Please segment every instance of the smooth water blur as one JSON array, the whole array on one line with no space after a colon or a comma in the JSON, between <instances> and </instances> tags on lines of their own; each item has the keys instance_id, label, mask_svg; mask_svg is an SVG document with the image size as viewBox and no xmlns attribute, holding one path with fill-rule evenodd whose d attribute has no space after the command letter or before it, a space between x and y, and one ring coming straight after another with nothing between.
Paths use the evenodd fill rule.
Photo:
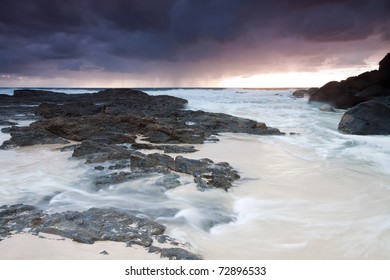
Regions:
<instances>
[{"instance_id":1,"label":"smooth water blur","mask_svg":"<svg viewBox=\"0 0 390 280\"><path fill-rule=\"evenodd\" d=\"M37 205L49 211L83 210L92 207L117 207L130 210L137 214L151 216L167 226L167 233L190 244L207 259L390 259L390 138L386 136L361 136L345 135L338 132L336 127L344 111L320 112L318 104L308 104L306 99L295 99L291 97L292 90L196 89L145 90L152 95L171 95L188 99L187 109L226 113L257 120L286 132L286 136L254 136L242 134L223 134L219 143L209 143L197 146L200 152L184 155L194 158L208 157L215 161L227 161L240 172L241 178L229 192L216 189L203 192L197 190L192 177L181 174L181 186L167 191L156 182L162 175L155 174L149 177L111 186L96 186L92 180L99 174L108 174L107 168L103 173L80 161L71 158L71 152L59 152L56 145L45 145L0 151L0 204L23 203ZM10 135L0 133L0 141L6 140ZM292 131L299 135L289 135Z\"/></svg>"},{"instance_id":2,"label":"smooth water blur","mask_svg":"<svg viewBox=\"0 0 390 280\"><path fill-rule=\"evenodd\" d=\"M278 128L282 131L287 133L294 132L300 135L288 136L262 137L263 141L275 145L297 157L316 160L335 160L340 163L344 163L354 170L390 175L390 136L362 136L341 134L337 129L338 124L345 110L334 110L337 112L324 112L319 110L320 104L308 104L307 98L293 98L291 94L294 90L259 90L229 89L215 90L193 89L181 90L175 89L167 91L149 91L150 95L165 94L184 98L189 101L188 109L225 113L241 117L253 119L265 123L269 126Z\"/></svg>"}]
</instances>

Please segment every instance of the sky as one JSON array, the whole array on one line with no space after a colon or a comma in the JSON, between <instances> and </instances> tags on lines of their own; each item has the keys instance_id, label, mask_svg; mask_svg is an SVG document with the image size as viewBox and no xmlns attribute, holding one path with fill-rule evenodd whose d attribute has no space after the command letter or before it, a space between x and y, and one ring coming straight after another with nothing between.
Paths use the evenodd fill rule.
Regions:
<instances>
[{"instance_id":1,"label":"sky","mask_svg":"<svg viewBox=\"0 0 390 280\"><path fill-rule=\"evenodd\" d=\"M39 0L0 0L0 87L260 87L301 87L320 86L331 80L339 80L378 68L378 63L390 50L390 0L268 0Z\"/></svg>"}]
</instances>

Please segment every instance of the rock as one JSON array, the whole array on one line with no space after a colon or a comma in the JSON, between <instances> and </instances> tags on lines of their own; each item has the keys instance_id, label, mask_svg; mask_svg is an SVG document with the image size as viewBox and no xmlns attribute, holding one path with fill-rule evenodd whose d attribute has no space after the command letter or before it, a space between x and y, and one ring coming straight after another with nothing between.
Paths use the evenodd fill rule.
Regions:
<instances>
[{"instance_id":1,"label":"rock","mask_svg":"<svg viewBox=\"0 0 390 280\"><path fill-rule=\"evenodd\" d=\"M315 93L319 88L310 88L308 89L301 89L295 90L292 94L294 97L298 98L309 97Z\"/></svg>"},{"instance_id":2,"label":"rock","mask_svg":"<svg viewBox=\"0 0 390 280\"><path fill-rule=\"evenodd\" d=\"M176 145L156 145L145 143L135 143L131 145L133 149L149 149L147 150L154 149L163 150L165 154L166 153L192 153L198 151L194 146L190 146L186 145L182 146Z\"/></svg>"},{"instance_id":3,"label":"rock","mask_svg":"<svg viewBox=\"0 0 390 280\"><path fill-rule=\"evenodd\" d=\"M386 135L390 134L390 101L389 103L374 100L359 104L347 111L343 116L339 124L338 129L343 132L348 134L367 135Z\"/></svg>"},{"instance_id":4,"label":"rock","mask_svg":"<svg viewBox=\"0 0 390 280\"><path fill-rule=\"evenodd\" d=\"M83 212L71 211L49 214L42 211L35 207L26 205L18 204L19 205L4 206L0 207L0 223L2 229L1 236L5 237L13 232L21 232L27 230L35 234L41 233L49 233L72 239L77 242L91 244L99 240L107 240L138 244L147 247L151 244L152 236L157 236L164 233L165 227L162 225L150 219L137 217L124 211L112 208L106 209L92 208ZM40 223L33 223L39 218Z\"/></svg>"},{"instance_id":5,"label":"rock","mask_svg":"<svg viewBox=\"0 0 390 280\"><path fill-rule=\"evenodd\" d=\"M136 171L138 170L147 171L168 172L170 170L174 170L175 162L173 158L167 155L156 153L146 155L138 152L132 154L130 158L130 164L131 170Z\"/></svg>"},{"instance_id":6,"label":"rock","mask_svg":"<svg viewBox=\"0 0 390 280\"><path fill-rule=\"evenodd\" d=\"M181 183L178 179L180 178L180 176L174 173L170 174L168 174L163 176L156 180L156 185L161 186L168 190L175 188L181 185Z\"/></svg>"},{"instance_id":7,"label":"rock","mask_svg":"<svg viewBox=\"0 0 390 280\"><path fill-rule=\"evenodd\" d=\"M109 253L105 250L102 251L98 254L105 255L109 255Z\"/></svg>"},{"instance_id":8,"label":"rock","mask_svg":"<svg viewBox=\"0 0 390 280\"><path fill-rule=\"evenodd\" d=\"M319 108L320 111L329 112L335 112L335 111L331 105L327 104L322 104Z\"/></svg>"},{"instance_id":9,"label":"rock","mask_svg":"<svg viewBox=\"0 0 390 280\"><path fill-rule=\"evenodd\" d=\"M379 63L379 71L386 72L390 72L390 53L388 53Z\"/></svg>"},{"instance_id":10,"label":"rock","mask_svg":"<svg viewBox=\"0 0 390 280\"><path fill-rule=\"evenodd\" d=\"M61 152L74 151L75 149L80 148L81 145L79 144L75 144L71 145L68 145L61 148L60 149Z\"/></svg>"},{"instance_id":11,"label":"rock","mask_svg":"<svg viewBox=\"0 0 390 280\"><path fill-rule=\"evenodd\" d=\"M7 149L17 147L34 145L41 144L67 144L70 142L44 129L31 125L28 127L19 127L15 126L11 127L8 131L11 135L11 139L5 141L0 147L0 149Z\"/></svg>"},{"instance_id":12,"label":"rock","mask_svg":"<svg viewBox=\"0 0 390 280\"><path fill-rule=\"evenodd\" d=\"M5 237L9 235L14 231L18 232L22 232L25 228L34 226L34 220L42 217L42 211L37 208L33 206L20 204L8 206L0 206L0 236Z\"/></svg>"},{"instance_id":13,"label":"rock","mask_svg":"<svg viewBox=\"0 0 390 280\"><path fill-rule=\"evenodd\" d=\"M69 116L69 117L89 115L94 115L105 111L105 106L101 105L99 106L89 102L79 102L77 103L69 103L61 105L54 104L48 103L41 103L38 108L37 114L46 118L51 118L61 116Z\"/></svg>"},{"instance_id":14,"label":"rock","mask_svg":"<svg viewBox=\"0 0 390 280\"><path fill-rule=\"evenodd\" d=\"M167 248L163 249L153 246L153 240L164 239L179 245L174 239L164 234L165 228L164 226L150 219L135 216L125 211L113 208L106 209L92 208L84 212L71 211L49 214L33 206L20 204L0 206L0 237L4 238L14 233L27 232L37 235L41 233L55 234L65 238L69 238L76 242L87 244L92 244L96 241L110 241L123 242L130 246L134 244L149 248L149 253L161 253L161 257L173 259L200 259L201 257L181 248ZM99 254L106 255L110 254L104 250Z\"/></svg>"},{"instance_id":15,"label":"rock","mask_svg":"<svg viewBox=\"0 0 390 280\"><path fill-rule=\"evenodd\" d=\"M198 172L202 173L207 172L207 167L213 163L214 162L209 159L202 159L198 160L185 158L182 156L177 156L175 160L175 165L174 169L175 171L183 173L192 175L196 172Z\"/></svg>"},{"instance_id":16,"label":"rock","mask_svg":"<svg viewBox=\"0 0 390 280\"><path fill-rule=\"evenodd\" d=\"M111 170L124 169L129 167L128 161L122 161L120 162L115 164L108 167L109 170Z\"/></svg>"},{"instance_id":17,"label":"rock","mask_svg":"<svg viewBox=\"0 0 390 280\"><path fill-rule=\"evenodd\" d=\"M390 89L385 89L383 86L379 85L373 85L368 87L367 87L360 91L356 93L356 96L363 98L369 99L384 96L390 96Z\"/></svg>"},{"instance_id":18,"label":"rock","mask_svg":"<svg viewBox=\"0 0 390 280\"><path fill-rule=\"evenodd\" d=\"M29 90L15 91L14 96L1 98L16 109L21 108L20 103L39 105L36 109L29 109L29 112L36 112L40 116L45 118L33 123L34 129L49 133L58 137L74 141L89 140L109 144L135 143L136 135L142 135L152 143L167 144L200 144L213 135L223 132L239 132L263 135L282 134L278 129L267 127L265 124L250 120L235 117L224 114L209 113L201 111L195 112L183 109L187 102L183 99L167 96L150 96L140 91L128 89L108 89L95 94L84 94L70 95L52 92ZM167 145L161 148L167 153L174 152L178 153L193 152L193 148L181 148ZM10 143L16 142L11 137Z\"/></svg>"},{"instance_id":19,"label":"rock","mask_svg":"<svg viewBox=\"0 0 390 280\"><path fill-rule=\"evenodd\" d=\"M105 162L103 161L113 160L130 159L133 152L121 146L105 144L87 140L81 142L80 146L74 149L72 156L75 157L87 157L87 162L92 163Z\"/></svg>"},{"instance_id":20,"label":"rock","mask_svg":"<svg viewBox=\"0 0 390 280\"><path fill-rule=\"evenodd\" d=\"M199 260L203 259L201 257L197 255L180 248L163 248L161 251L161 257L164 258L168 258L171 260Z\"/></svg>"},{"instance_id":21,"label":"rock","mask_svg":"<svg viewBox=\"0 0 390 280\"><path fill-rule=\"evenodd\" d=\"M17 124L16 122L12 122L7 120L1 120L0 118L0 126L16 126Z\"/></svg>"},{"instance_id":22,"label":"rock","mask_svg":"<svg viewBox=\"0 0 390 280\"><path fill-rule=\"evenodd\" d=\"M295 90L292 94L294 97L301 98L305 97L307 93L307 90L303 89L297 89L299 90Z\"/></svg>"},{"instance_id":23,"label":"rock","mask_svg":"<svg viewBox=\"0 0 390 280\"><path fill-rule=\"evenodd\" d=\"M350 108L360 103L388 96L390 96L390 77L389 64L390 56L388 53L385 58L380 61L379 66L379 70L365 72L357 76L351 77L345 80L338 82L334 81L326 84L319 89L309 98L309 102L317 101L320 102L324 102L332 104L335 108L346 109Z\"/></svg>"},{"instance_id":24,"label":"rock","mask_svg":"<svg viewBox=\"0 0 390 280\"><path fill-rule=\"evenodd\" d=\"M159 247L153 246L149 246L148 251L148 253L161 253L162 249Z\"/></svg>"},{"instance_id":25,"label":"rock","mask_svg":"<svg viewBox=\"0 0 390 280\"><path fill-rule=\"evenodd\" d=\"M215 164L214 162L209 159L202 159L198 160L188 159L181 156L177 156L175 160L175 171L178 172L189 174L194 176L194 180L200 190L211 187L220 188L227 190L232 186L232 182L240 178L237 171L232 168L228 163L224 162Z\"/></svg>"},{"instance_id":26,"label":"rock","mask_svg":"<svg viewBox=\"0 0 390 280\"><path fill-rule=\"evenodd\" d=\"M309 98L310 103L314 101L320 102L324 102L331 103L334 107L344 109L351 107L365 100L364 98L355 96L355 91L348 89L345 84L339 82L333 81L328 83L322 87L314 94Z\"/></svg>"},{"instance_id":27,"label":"rock","mask_svg":"<svg viewBox=\"0 0 390 280\"><path fill-rule=\"evenodd\" d=\"M15 91L12 97L0 96L0 100L17 108L22 103L28 105L34 104L36 113L42 118L25 128L13 127L9 129L12 138L4 142L2 148L39 144L58 143L65 144L69 140L81 142L80 145L67 147L62 150L73 150L73 157L85 159L87 163L100 163L119 160L130 160L130 172L122 172L109 174L96 178L96 185L101 186L115 184L155 173L168 174L172 172L182 172L193 176L198 188L202 190L206 188L215 187L226 190L230 188L233 182L239 178L237 171L227 164L221 163L215 163L208 159L192 160L181 157L174 158L156 153L146 155L133 149L157 149L162 150L166 153L187 153L196 151L195 147L187 145L183 146L176 144L201 144L207 141L215 139L218 133L227 132L247 133L259 135L283 135L278 129L269 127L262 123L247 119L231 116L226 114L184 110L187 100L169 96L151 96L138 90L126 89L107 89L94 94L83 94L71 95L46 91L34 90L27 90ZM163 145L145 144L135 143L137 135L142 135L143 139ZM127 168L126 165L112 165L108 169ZM172 179L170 183L163 183L169 188L178 183Z\"/></svg>"},{"instance_id":28,"label":"rock","mask_svg":"<svg viewBox=\"0 0 390 280\"><path fill-rule=\"evenodd\" d=\"M95 181L95 185L100 189L101 189L105 186L118 184L132 180L143 178L147 177L151 175L151 172L146 171L140 172L126 172L122 171L120 172L116 172L101 176L97 177Z\"/></svg>"}]
</instances>

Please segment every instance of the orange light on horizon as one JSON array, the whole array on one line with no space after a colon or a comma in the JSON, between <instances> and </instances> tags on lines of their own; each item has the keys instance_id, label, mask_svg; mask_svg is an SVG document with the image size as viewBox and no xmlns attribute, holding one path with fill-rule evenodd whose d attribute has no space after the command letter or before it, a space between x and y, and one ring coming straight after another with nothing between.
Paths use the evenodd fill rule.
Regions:
<instances>
[{"instance_id":1,"label":"orange light on horizon","mask_svg":"<svg viewBox=\"0 0 390 280\"><path fill-rule=\"evenodd\" d=\"M260 74L247 77L239 76L231 77L221 80L218 86L222 87L243 88L289 88L312 87L319 87L331 81L341 81L351 76L355 76L373 69L354 68L349 69L322 70L317 72L299 72L277 73Z\"/></svg>"}]
</instances>

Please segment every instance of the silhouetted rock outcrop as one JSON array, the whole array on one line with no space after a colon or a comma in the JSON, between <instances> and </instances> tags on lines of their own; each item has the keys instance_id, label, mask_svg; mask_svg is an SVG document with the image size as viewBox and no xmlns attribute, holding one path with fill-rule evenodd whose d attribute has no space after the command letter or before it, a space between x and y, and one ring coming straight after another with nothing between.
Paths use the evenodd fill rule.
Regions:
<instances>
[{"instance_id":1,"label":"silhouetted rock outcrop","mask_svg":"<svg viewBox=\"0 0 390 280\"><path fill-rule=\"evenodd\" d=\"M333 81L326 84L316 91L309 99L310 102L314 101L330 103L332 105L337 108L344 109L350 108L360 103L388 96L390 96L390 74L389 67L390 56L388 53L385 58L381 60L379 70L369 71L342 81L341 82Z\"/></svg>"},{"instance_id":2,"label":"silhouetted rock outcrop","mask_svg":"<svg viewBox=\"0 0 390 280\"><path fill-rule=\"evenodd\" d=\"M334 81L327 83L310 96L309 102L315 101L328 103L327 105L333 106L340 109L349 109L343 116L338 127L341 132L350 134L369 135L375 135L379 134L383 135L390 134L390 112L389 108L390 88L390 52L379 62L379 69L373 71L365 72L357 76L350 77L340 82Z\"/></svg>"},{"instance_id":3,"label":"silhouetted rock outcrop","mask_svg":"<svg viewBox=\"0 0 390 280\"><path fill-rule=\"evenodd\" d=\"M297 98L309 97L315 93L319 88L311 88L307 89L299 89L293 92L292 95Z\"/></svg>"}]
</instances>

